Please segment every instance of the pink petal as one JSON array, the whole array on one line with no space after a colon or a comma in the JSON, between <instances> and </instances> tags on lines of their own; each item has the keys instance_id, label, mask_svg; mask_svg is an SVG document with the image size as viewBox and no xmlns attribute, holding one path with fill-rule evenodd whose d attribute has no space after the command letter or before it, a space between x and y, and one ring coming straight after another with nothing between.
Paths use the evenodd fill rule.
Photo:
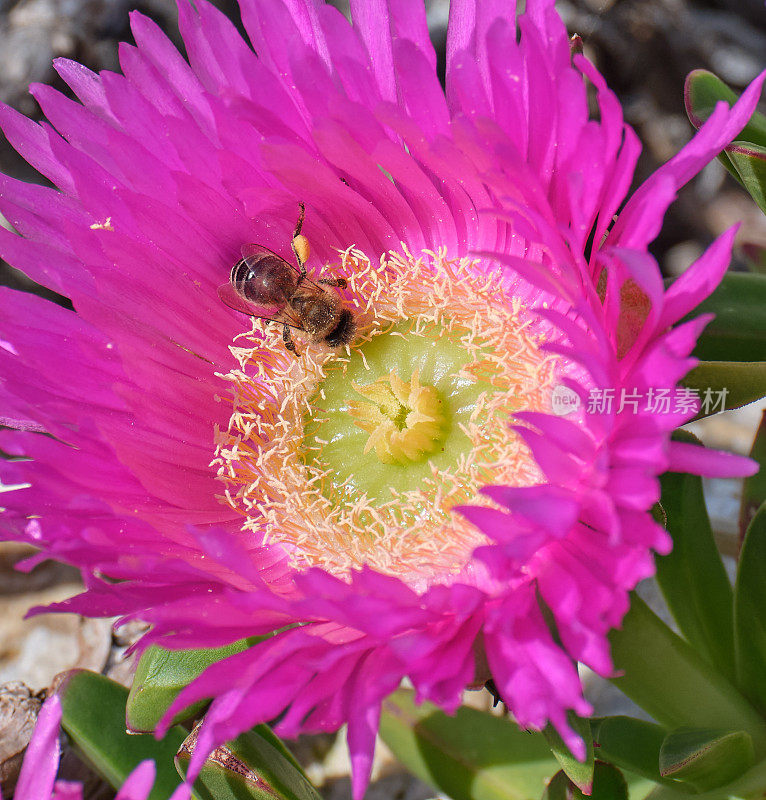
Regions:
<instances>
[{"instance_id":1,"label":"pink petal","mask_svg":"<svg viewBox=\"0 0 766 800\"><path fill-rule=\"evenodd\" d=\"M692 444L679 442L671 442L669 446L669 460L668 471L681 472L709 477L743 477L753 475L759 470L758 463L746 457L724 452L712 450Z\"/></svg>"},{"instance_id":2,"label":"pink petal","mask_svg":"<svg viewBox=\"0 0 766 800\"><path fill-rule=\"evenodd\" d=\"M59 763L60 749L59 735L62 712L60 699L54 694L42 705L32 737L27 748L15 792L15 797L25 800L50 800Z\"/></svg>"}]
</instances>

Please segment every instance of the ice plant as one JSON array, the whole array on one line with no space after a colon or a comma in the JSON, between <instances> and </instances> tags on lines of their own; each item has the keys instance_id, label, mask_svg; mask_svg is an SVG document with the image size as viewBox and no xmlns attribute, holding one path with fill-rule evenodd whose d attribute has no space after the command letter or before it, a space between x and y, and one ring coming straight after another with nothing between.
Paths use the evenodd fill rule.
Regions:
<instances>
[{"instance_id":1,"label":"ice plant","mask_svg":"<svg viewBox=\"0 0 766 800\"><path fill-rule=\"evenodd\" d=\"M56 779L61 751L60 730L62 712L60 699L54 694L44 704L40 712L36 726L26 752L14 794L15 800L83 800L83 786L76 782ZM116 800L147 800L154 784L155 766L151 760L146 760L137 766L125 781L116 796ZM188 796L188 790L182 784L173 795L174 800L180 800Z\"/></svg>"},{"instance_id":2,"label":"ice plant","mask_svg":"<svg viewBox=\"0 0 766 800\"><path fill-rule=\"evenodd\" d=\"M734 231L727 232L666 292L648 247L678 189L735 136L753 111L763 77L731 108L719 106L692 142L625 201L640 148L612 93L585 58L571 58L566 32L550 0L529 0L518 21L505 3L452 0L447 48L446 97L439 84L423 8L408 0L352 0L353 27L334 9L313 0L243 0L241 11L250 45L212 5L180 1L179 14L189 65L150 20L132 16L136 45L119 50L123 74L95 74L68 60L55 63L80 103L41 85L31 89L51 124L36 125L5 107L0 120L10 142L58 188L50 189L1 178L0 209L17 232L0 229L0 255L33 278L71 298L75 312L2 288L0 448L21 459L0 462L3 483L21 488L3 495L5 531L83 569L89 589L61 607L89 614L134 614L154 624L146 639L177 647L208 647L278 630L258 645L214 665L180 696L175 707L212 696L190 771L211 747L262 721L277 720L278 734L335 729L347 721L357 799L367 785L381 700L407 676L422 697L454 710L464 688L490 677L522 726L556 725L577 755L584 745L567 725L568 709L586 715L575 660L607 676L612 668L606 636L628 610L628 591L653 571L652 551L667 552L669 538L648 512L659 495L657 475L668 469L716 475L746 473L750 462L669 441L671 431L697 411L675 387L694 362L689 355L707 318L674 325L714 288L727 267ZM312 276L344 276L343 304L356 315L357 336L347 349L336 350L295 335L299 358L283 348L279 326L250 320L220 302L217 293L245 243L258 243L292 261L291 234L302 201ZM598 120L589 118L586 84L597 90ZM566 417L551 413L561 396L570 401Z\"/></svg>"}]
</instances>

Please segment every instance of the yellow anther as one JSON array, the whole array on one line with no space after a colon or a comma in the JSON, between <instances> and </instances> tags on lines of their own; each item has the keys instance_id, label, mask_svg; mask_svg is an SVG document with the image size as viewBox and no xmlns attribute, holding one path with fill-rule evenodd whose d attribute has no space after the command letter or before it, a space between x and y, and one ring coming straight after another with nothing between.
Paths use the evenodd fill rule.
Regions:
<instances>
[{"instance_id":1,"label":"yellow anther","mask_svg":"<svg viewBox=\"0 0 766 800\"><path fill-rule=\"evenodd\" d=\"M409 383L403 380L393 371L366 387L353 383L353 388L369 402L353 401L349 402L349 412L354 419L354 424L370 434L364 449L364 454L373 449L381 462L402 464L419 461L434 450L437 443L443 434L444 422L440 400L433 387L420 385L418 371L414 372Z\"/></svg>"}]
</instances>

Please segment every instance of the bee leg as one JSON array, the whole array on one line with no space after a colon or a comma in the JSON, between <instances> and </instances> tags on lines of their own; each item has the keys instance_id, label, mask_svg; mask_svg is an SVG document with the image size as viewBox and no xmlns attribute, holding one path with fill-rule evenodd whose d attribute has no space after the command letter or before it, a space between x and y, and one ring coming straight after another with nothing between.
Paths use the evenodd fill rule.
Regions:
<instances>
[{"instance_id":1,"label":"bee leg","mask_svg":"<svg viewBox=\"0 0 766 800\"><path fill-rule=\"evenodd\" d=\"M283 328L283 341L285 348L289 351L293 352L296 357L300 357L300 355L297 351L296 347L291 337L289 325L285 324Z\"/></svg>"},{"instance_id":2,"label":"bee leg","mask_svg":"<svg viewBox=\"0 0 766 800\"><path fill-rule=\"evenodd\" d=\"M342 277L336 278L327 278L319 279L318 283L336 287L341 288L346 288L348 284L346 279Z\"/></svg>"},{"instance_id":3,"label":"bee leg","mask_svg":"<svg viewBox=\"0 0 766 800\"><path fill-rule=\"evenodd\" d=\"M293 235L293 239L299 235L300 235L304 219L305 213L305 205L302 201L298 204L300 209L298 218L295 229Z\"/></svg>"}]
</instances>

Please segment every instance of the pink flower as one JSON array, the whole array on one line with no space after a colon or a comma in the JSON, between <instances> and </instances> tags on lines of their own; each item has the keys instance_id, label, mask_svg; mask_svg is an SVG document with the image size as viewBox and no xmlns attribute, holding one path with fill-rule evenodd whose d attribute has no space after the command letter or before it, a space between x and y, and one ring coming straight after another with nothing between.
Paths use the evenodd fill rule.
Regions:
<instances>
[{"instance_id":1,"label":"pink flower","mask_svg":"<svg viewBox=\"0 0 766 800\"><path fill-rule=\"evenodd\" d=\"M62 712L60 699L54 694L44 703L39 715L36 726L26 752L14 794L14 800L83 800L82 785L73 781L56 780L61 750L59 737ZM154 784L156 769L153 761L147 760L140 763L130 774L116 795L116 800L147 800ZM188 789L182 784L174 793L171 800L180 800L188 796Z\"/></svg>"},{"instance_id":2,"label":"pink flower","mask_svg":"<svg viewBox=\"0 0 766 800\"><path fill-rule=\"evenodd\" d=\"M0 255L38 281L72 298L77 314L29 295L3 289L0 352L3 451L31 459L0 462L3 483L25 487L4 496L6 530L83 569L89 590L59 607L92 615L133 614L154 624L149 639L179 648L213 646L272 631L281 633L208 669L176 702L214 697L191 768L214 746L257 723L279 718L278 734L331 730L347 722L357 798L367 785L382 699L407 676L421 697L455 710L465 687L490 676L522 726L556 725L577 755L584 751L565 721L568 709L587 715L574 660L606 675L612 670L606 634L624 618L630 589L653 572L653 552L667 552L671 542L648 512L659 496L657 475L668 469L716 475L751 472L750 462L668 441L672 430L695 414L696 404L677 390L706 317L672 327L714 289L727 267L734 231L723 235L667 292L648 249L676 192L738 132L754 109L763 75L733 109L720 106L692 142L626 200L640 146L603 79L582 56L571 62L567 36L551 0L531 0L516 24L504 2L452 0L448 42L446 98L438 83L423 8L406 0L352 0L353 27L334 9L313 0L244 0L241 13L253 50L217 10L200 0L179 7L189 66L148 18L132 15L136 44L119 50L124 77L60 60L55 66L82 103L40 85L31 89L52 125L35 125L6 107L0 120L11 143L58 187L57 191L2 178L0 209L20 235L0 229ZM286 259L300 201L307 207L303 232L314 247L310 270L345 277L348 289L332 289L357 316L358 335L345 356L296 334L299 359L281 347L279 326L254 324L219 301L217 292L246 242L270 247ZM584 77L598 89L599 121L589 119ZM560 643L549 632L537 597L553 612ZM674 402L658 414L647 402L659 395ZM553 402L568 403L566 416L550 413Z\"/></svg>"}]
</instances>

